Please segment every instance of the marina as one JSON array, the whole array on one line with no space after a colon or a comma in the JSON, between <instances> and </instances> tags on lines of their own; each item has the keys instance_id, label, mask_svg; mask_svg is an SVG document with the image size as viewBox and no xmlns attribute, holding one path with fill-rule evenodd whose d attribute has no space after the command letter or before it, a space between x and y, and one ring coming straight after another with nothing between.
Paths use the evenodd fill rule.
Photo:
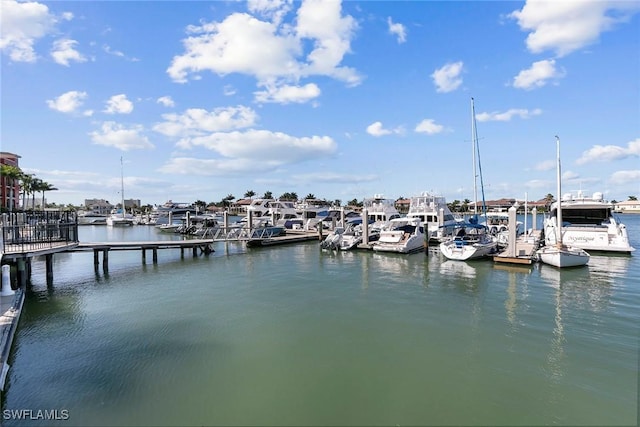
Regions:
<instances>
[{"instance_id":1,"label":"marina","mask_svg":"<svg viewBox=\"0 0 640 427\"><path fill-rule=\"evenodd\" d=\"M3 400L4 406L67 409L74 425L101 425L162 424L166 425L275 424L452 424L463 425L529 424L598 425L632 424L637 414L637 308L640 304L640 291L631 279L640 273L637 256L595 254L586 268L563 270L537 263L521 266L482 260L463 262L447 260L433 247L425 253L409 255L361 251L322 251L316 234L314 241L252 249L243 241L213 242L210 256L183 257L175 250L159 251L157 264L141 264L139 251L113 251L108 272L92 268L92 251L56 254L53 265L56 279L53 287L47 286L43 262L33 262L32 285L26 290L21 322L16 332ZM153 227L126 227L85 226L79 229L81 241L105 242L182 241L182 236L160 233ZM632 237L640 235L640 216L626 216L625 221ZM165 411L154 404L170 386L173 405ZM4 425L21 425L9 419ZM47 358L37 357L47 348Z\"/></svg>"}]
</instances>

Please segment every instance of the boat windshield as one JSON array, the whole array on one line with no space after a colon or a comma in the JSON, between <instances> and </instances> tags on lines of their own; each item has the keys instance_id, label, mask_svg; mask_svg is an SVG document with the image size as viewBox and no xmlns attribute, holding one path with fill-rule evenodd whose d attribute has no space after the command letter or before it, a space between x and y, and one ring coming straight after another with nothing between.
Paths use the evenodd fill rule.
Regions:
<instances>
[{"instance_id":1,"label":"boat windshield","mask_svg":"<svg viewBox=\"0 0 640 427\"><path fill-rule=\"evenodd\" d=\"M564 208L563 206L562 211L563 222L567 222L573 224L600 224L604 222L608 222L611 215L610 209L578 209Z\"/></svg>"}]
</instances>

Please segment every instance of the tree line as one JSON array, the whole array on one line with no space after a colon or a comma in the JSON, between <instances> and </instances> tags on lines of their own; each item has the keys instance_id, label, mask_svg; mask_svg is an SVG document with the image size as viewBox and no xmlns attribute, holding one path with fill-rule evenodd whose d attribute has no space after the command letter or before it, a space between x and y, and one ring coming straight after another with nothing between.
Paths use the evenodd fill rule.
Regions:
<instances>
[{"instance_id":1,"label":"tree line","mask_svg":"<svg viewBox=\"0 0 640 427\"><path fill-rule=\"evenodd\" d=\"M42 208L44 211L45 203L45 192L59 190L51 184L35 176L35 174L28 174L22 171L19 167L11 165L0 164L0 173L7 181L8 186L12 189L9 201L9 206L1 206L2 210L12 212L14 203L13 188L18 181L22 191L22 204L23 210L26 205L27 197L32 196L32 209L35 209L35 197L37 193L42 193Z\"/></svg>"}]
</instances>

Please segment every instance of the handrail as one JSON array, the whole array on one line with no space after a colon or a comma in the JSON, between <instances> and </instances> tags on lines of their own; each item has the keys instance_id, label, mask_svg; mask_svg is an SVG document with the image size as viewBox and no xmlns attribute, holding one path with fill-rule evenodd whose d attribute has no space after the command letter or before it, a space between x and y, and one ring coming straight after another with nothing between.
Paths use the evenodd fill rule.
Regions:
<instances>
[{"instance_id":1,"label":"handrail","mask_svg":"<svg viewBox=\"0 0 640 427\"><path fill-rule=\"evenodd\" d=\"M0 226L0 248L3 253L22 253L35 250L49 249L62 243L78 243L78 224L75 212L67 211L60 212L40 211L31 212L5 213L1 215Z\"/></svg>"}]
</instances>

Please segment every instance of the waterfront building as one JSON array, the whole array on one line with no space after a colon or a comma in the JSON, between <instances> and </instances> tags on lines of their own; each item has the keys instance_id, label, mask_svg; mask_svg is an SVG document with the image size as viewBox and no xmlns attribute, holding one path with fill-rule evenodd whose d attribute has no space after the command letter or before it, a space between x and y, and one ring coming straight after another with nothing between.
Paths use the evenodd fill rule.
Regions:
<instances>
[{"instance_id":1,"label":"waterfront building","mask_svg":"<svg viewBox=\"0 0 640 427\"><path fill-rule=\"evenodd\" d=\"M86 210L91 212L95 214L108 215L114 207L109 201L102 199L85 199L84 204Z\"/></svg>"},{"instance_id":2,"label":"waterfront building","mask_svg":"<svg viewBox=\"0 0 640 427\"><path fill-rule=\"evenodd\" d=\"M636 200L626 200L628 201L618 202L614 204L614 211L617 213L635 213L640 214L640 201Z\"/></svg>"},{"instance_id":3,"label":"waterfront building","mask_svg":"<svg viewBox=\"0 0 640 427\"><path fill-rule=\"evenodd\" d=\"M17 210L19 206L20 183L18 179L14 179L2 175L0 178L0 207L10 210ZM8 152L0 152L0 163L5 165L19 167L19 160L20 156L16 154Z\"/></svg>"}]
</instances>

